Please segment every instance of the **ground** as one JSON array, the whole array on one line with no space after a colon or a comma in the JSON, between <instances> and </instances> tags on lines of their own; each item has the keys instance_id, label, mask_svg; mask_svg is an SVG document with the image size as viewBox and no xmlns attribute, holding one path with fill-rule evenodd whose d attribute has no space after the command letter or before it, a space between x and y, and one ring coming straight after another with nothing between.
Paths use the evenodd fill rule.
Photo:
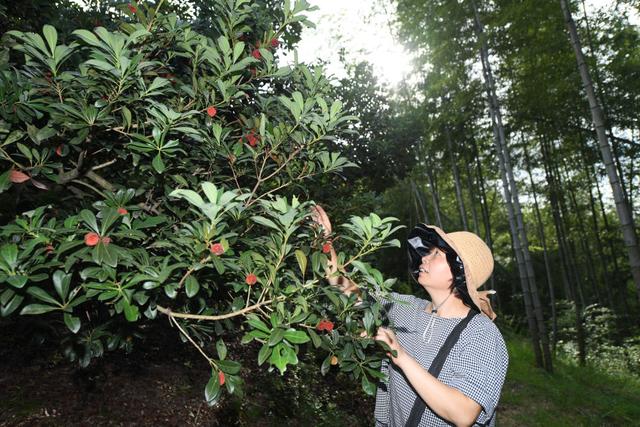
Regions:
<instances>
[{"instance_id":1,"label":"ground","mask_svg":"<svg viewBox=\"0 0 640 427\"><path fill-rule=\"evenodd\" d=\"M149 338L128 354L120 351L110 352L100 359L95 359L86 370L63 359L51 357L55 347L34 345L26 336L14 336L10 325L0 325L0 426L93 425L125 426L130 425L280 426L287 425L363 426L372 424L374 399L363 394L359 385L331 371L324 378L319 371L319 365L310 353L301 365L286 372L284 376L257 366L257 346L229 346L230 357L247 352L246 360L254 362L245 364L242 375L245 382L243 398L226 395L215 407L208 407L204 401L204 387L208 379L208 364L191 345L181 343L174 331L165 329L163 335Z\"/></svg>"}]
</instances>

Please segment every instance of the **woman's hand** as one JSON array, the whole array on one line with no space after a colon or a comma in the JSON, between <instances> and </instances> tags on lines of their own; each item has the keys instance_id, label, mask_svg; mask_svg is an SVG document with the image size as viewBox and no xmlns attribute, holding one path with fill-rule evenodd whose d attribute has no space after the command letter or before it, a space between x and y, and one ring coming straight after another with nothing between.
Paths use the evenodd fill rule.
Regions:
<instances>
[{"instance_id":1,"label":"woman's hand","mask_svg":"<svg viewBox=\"0 0 640 427\"><path fill-rule=\"evenodd\" d=\"M325 237L329 237L332 231L331 223L326 213L320 205L316 205L311 208L311 216L314 221L323 227Z\"/></svg>"},{"instance_id":2,"label":"woman's hand","mask_svg":"<svg viewBox=\"0 0 640 427\"><path fill-rule=\"evenodd\" d=\"M391 358L394 363L399 366L399 362L400 362L408 355L404 349L400 344L395 333L391 330L383 327L379 327L377 331L375 338L375 340L381 341L387 344L392 350L396 351L396 356L394 357L392 353L387 353Z\"/></svg>"}]
</instances>

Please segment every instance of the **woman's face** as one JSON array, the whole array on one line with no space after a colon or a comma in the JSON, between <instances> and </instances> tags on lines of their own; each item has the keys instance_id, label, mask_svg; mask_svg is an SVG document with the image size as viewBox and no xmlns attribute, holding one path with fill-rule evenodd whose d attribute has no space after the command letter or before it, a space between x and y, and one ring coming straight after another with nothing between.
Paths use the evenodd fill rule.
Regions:
<instances>
[{"instance_id":1,"label":"woman's face","mask_svg":"<svg viewBox=\"0 0 640 427\"><path fill-rule=\"evenodd\" d=\"M439 289L449 289L451 285L453 277L449 265L447 261L445 252L439 248L435 247L430 250L430 252L422 257L418 279L418 283L426 288Z\"/></svg>"}]
</instances>

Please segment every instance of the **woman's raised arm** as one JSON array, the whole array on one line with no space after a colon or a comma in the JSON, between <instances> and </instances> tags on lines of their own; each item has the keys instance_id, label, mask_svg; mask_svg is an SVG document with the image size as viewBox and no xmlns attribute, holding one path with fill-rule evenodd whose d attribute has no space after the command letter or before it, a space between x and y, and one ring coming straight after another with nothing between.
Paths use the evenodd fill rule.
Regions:
<instances>
[{"instance_id":1,"label":"woman's raised arm","mask_svg":"<svg viewBox=\"0 0 640 427\"><path fill-rule=\"evenodd\" d=\"M325 271L326 277L330 285L335 286L347 295L354 293L360 296L360 291L357 285L344 276L340 275L340 273L345 273L344 269L338 263L338 258L330 238L332 231L331 223L324 209L320 205L316 205L311 208L311 215L313 220L318 224L322 226L324 237L329 239L330 256Z\"/></svg>"}]
</instances>

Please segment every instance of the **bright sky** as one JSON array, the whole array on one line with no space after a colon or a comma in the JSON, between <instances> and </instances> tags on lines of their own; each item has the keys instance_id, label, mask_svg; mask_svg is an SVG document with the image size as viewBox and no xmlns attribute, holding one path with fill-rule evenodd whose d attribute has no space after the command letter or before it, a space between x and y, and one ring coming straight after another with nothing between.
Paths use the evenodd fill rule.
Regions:
<instances>
[{"instance_id":1,"label":"bright sky","mask_svg":"<svg viewBox=\"0 0 640 427\"><path fill-rule=\"evenodd\" d=\"M395 12L395 6L392 1L384 0L309 0L310 5L318 6L319 10L307 14L308 18L317 25L315 29L306 28L297 47L299 62L310 63L320 58L328 62L327 71L339 78L345 77L346 73L339 60L339 50L344 48L348 64L365 59L373 65L375 73L381 81L393 85L401 81L406 73L411 70L410 57L404 50L393 34L391 18ZM293 54L284 60L293 62Z\"/></svg>"},{"instance_id":2,"label":"bright sky","mask_svg":"<svg viewBox=\"0 0 640 427\"><path fill-rule=\"evenodd\" d=\"M411 56L397 40L396 31L393 27L393 19L395 12L395 2L388 0L308 0L311 5L318 6L319 10L307 14L308 18L317 25L315 29L308 28L304 29L297 49L299 62L311 63L320 58L328 62L327 71L339 78L345 77L346 73L339 59L339 49L344 49L348 64L365 59L373 65L375 74L379 80L393 86L406 78L411 71ZM615 6L615 0L586 0L588 14L594 14L601 8L609 9ZM637 14L633 14L631 22L638 25L640 21ZM293 53L284 58L286 62L293 62Z\"/></svg>"}]
</instances>

